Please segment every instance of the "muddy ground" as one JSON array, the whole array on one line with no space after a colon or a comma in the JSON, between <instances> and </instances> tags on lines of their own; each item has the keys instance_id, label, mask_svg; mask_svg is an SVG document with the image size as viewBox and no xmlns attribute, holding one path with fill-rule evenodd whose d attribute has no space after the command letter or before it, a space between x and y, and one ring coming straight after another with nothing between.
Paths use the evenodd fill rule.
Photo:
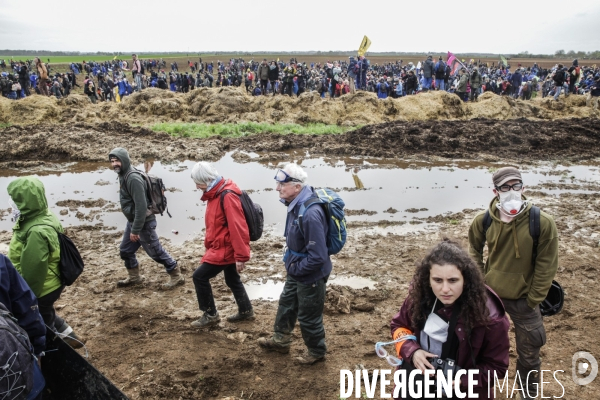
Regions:
<instances>
[{"instance_id":1,"label":"muddy ground","mask_svg":"<svg viewBox=\"0 0 600 400\"><path fill-rule=\"evenodd\" d=\"M86 262L86 270L79 280L65 291L56 308L87 342L91 362L132 399L208 399L228 397L247 399L338 399L340 369L387 368L374 354L374 343L389 339L389 322L405 297L415 264L433 243L445 236L466 240L468 227L478 210L465 210L461 213L411 220L411 224L434 223L433 228L401 235L356 233L351 223L347 246L334 258L334 276L354 275L377 281L376 289L357 289L328 285L325 319L328 349L327 361L307 368L295 364L293 359L305 349L297 327L290 355L264 353L256 344L256 339L270 335L278 302L255 301L256 321L234 325L224 322L214 329L200 330L189 327L199 315L191 275L203 253L201 238L174 247L167 239L162 243L180 262L186 277L186 284L168 293L159 289L167 274L142 252L139 257L147 281L139 288L116 289L115 282L126 275L117 251L122 231L102 232L99 226L70 227L67 231L79 247ZM152 155L163 161L217 159L230 150L260 151L261 159L278 158L287 151L303 149L314 155L328 154L377 156L417 160L440 159L503 160L508 164L535 164L543 160L559 163L598 162L599 127L596 119L573 119L542 122L525 120L497 121L476 119L471 121L421 122L399 122L365 127L345 134L327 137L257 136L239 139L178 139L116 122L98 124L13 126L0 131L2 170L19 169L65 160L92 161L105 160L110 149L119 145L128 148L136 161ZM555 196L544 191L552 189L541 184L532 194L533 201L555 217L560 236L560 258L558 279L567 293L563 312L545 320L548 342L542 351L544 369L566 371L557 375L565 388L565 399L598 399L600 390L598 380L585 387L576 386L571 379L571 356L577 351L588 351L600 358L600 343L596 337L597 320L600 316L600 293L597 289L600 203L596 189L573 183L568 192ZM241 278L246 282L268 278L281 282L285 273L280 259L283 238L268 235L252 245L253 256ZM236 309L232 296L220 275L213 282L218 307L223 317ZM546 386L544 396L561 396L561 388L555 383ZM515 364L514 335L511 331L511 375ZM0 232L0 244L10 241L10 232Z\"/></svg>"},{"instance_id":2,"label":"muddy ground","mask_svg":"<svg viewBox=\"0 0 600 400\"><path fill-rule=\"evenodd\" d=\"M543 99L539 97L530 101L515 100L506 96L498 96L489 92L482 95L477 102L462 102L456 95L445 92L431 92L394 99L378 100L375 93L362 92L333 99L322 99L317 92L304 93L300 97L276 96L249 97L244 88L225 87L221 88L201 88L185 94L156 89L148 89L127 97L120 103L105 102L94 104L85 96L75 94L59 100L52 97L32 96L16 101L0 98L0 124L27 124L56 123L71 124L80 123L121 122L146 126L161 122L235 123L244 121L255 122L308 124L313 123L334 124L342 126L358 126L393 121L470 120L478 118L501 120L524 118L547 120L566 118L599 118L600 112L586 106L585 96L573 95L556 101L549 97Z\"/></svg>"}]
</instances>

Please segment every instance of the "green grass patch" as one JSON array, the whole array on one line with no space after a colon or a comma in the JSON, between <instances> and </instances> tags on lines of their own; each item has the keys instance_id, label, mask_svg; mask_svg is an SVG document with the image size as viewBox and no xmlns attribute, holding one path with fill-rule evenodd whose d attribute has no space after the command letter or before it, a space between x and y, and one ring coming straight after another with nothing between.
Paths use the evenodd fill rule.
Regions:
<instances>
[{"instance_id":1,"label":"green grass patch","mask_svg":"<svg viewBox=\"0 0 600 400\"><path fill-rule=\"evenodd\" d=\"M310 135L340 134L356 128L336 126L338 125L314 124L303 125L295 124L276 124L247 122L236 124L231 123L215 124L187 123L158 123L149 128L155 131L165 132L171 135L179 137L204 138L213 136L230 137L241 137L260 133Z\"/></svg>"},{"instance_id":2,"label":"green grass patch","mask_svg":"<svg viewBox=\"0 0 600 400\"><path fill-rule=\"evenodd\" d=\"M11 123L0 123L0 129L2 129L7 128L11 126Z\"/></svg>"}]
</instances>

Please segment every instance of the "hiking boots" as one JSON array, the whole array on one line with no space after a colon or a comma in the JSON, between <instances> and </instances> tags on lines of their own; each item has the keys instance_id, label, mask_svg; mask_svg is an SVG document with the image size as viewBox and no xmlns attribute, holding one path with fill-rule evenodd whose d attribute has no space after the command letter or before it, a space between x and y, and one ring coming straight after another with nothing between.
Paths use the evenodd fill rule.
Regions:
<instances>
[{"instance_id":1,"label":"hiking boots","mask_svg":"<svg viewBox=\"0 0 600 400\"><path fill-rule=\"evenodd\" d=\"M325 356L316 356L309 353L306 353L308 354L296 358L296 359L299 364L306 365L311 365L321 361L325 361Z\"/></svg>"},{"instance_id":2,"label":"hiking boots","mask_svg":"<svg viewBox=\"0 0 600 400\"><path fill-rule=\"evenodd\" d=\"M238 312L227 317L227 321L231 323L241 322L242 321L248 320L252 320L256 319L252 308L251 310L244 312Z\"/></svg>"},{"instance_id":3,"label":"hiking boots","mask_svg":"<svg viewBox=\"0 0 600 400\"><path fill-rule=\"evenodd\" d=\"M77 349L83 347L84 343L75 333L72 328L65 321L57 331L58 336L67 344L73 349Z\"/></svg>"},{"instance_id":4,"label":"hiking boots","mask_svg":"<svg viewBox=\"0 0 600 400\"><path fill-rule=\"evenodd\" d=\"M170 277L169 281L165 283L160 287L165 290L169 290L174 288L179 285L183 285L185 281L184 277L181 273L179 266L178 266L168 273Z\"/></svg>"},{"instance_id":5,"label":"hiking boots","mask_svg":"<svg viewBox=\"0 0 600 400\"><path fill-rule=\"evenodd\" d=\"M117 282L117 286L120 287L125 287L142 283L145 279L145 277L141 275L140 274L139 266L135 268L127 269L128 275L128 277L124 279Z\"/></svg>"},{"instance_id":6,"label":"hiking boots","mask_svg":"<svg viewBox=\"0 0 600 400\"><path fill-rule=\"evenodd\" d=\"M191 323L191 326L195 328L201 328L208 327L216 325L220 322L220 317L217 311L214 316L209 315L206 311L203 316L199 319Z\"/></svg>"},{"instance_id":7,"label":"hiking boots","mask_svg":"<svg viewBox=\"0 0 600 400\"><path fill-rule=\"evenodd\" d=\"M258 341L259 346L267 350L271 351L275 351L280 353L285 354L289 353L290 349L290 345L284 345L274 341L275 340L271 337L272 338L259 338Z\"/></svg>"}]
</instances>

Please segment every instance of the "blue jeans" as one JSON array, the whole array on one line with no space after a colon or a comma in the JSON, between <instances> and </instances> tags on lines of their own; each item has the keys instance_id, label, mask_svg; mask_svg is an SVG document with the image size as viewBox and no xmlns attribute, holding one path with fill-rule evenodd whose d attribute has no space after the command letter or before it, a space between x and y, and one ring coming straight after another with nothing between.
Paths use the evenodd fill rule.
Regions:
<instances>
[{"instance_id":1,"label":"blue jeans","mask_svg":"<svg viewBox=\"0 0 600 400\"><path fill-rule=\"evenodd\" d=\"M32 366L34 366L33 371L33 388L27 396L27 400L37 400L42 398L41 394L45 386L45 380L42 374L41 369L35 360Z\"/></svg>"},{"instance_id":2,"label":"blue jeans","mask_svg":"<svg viewBox=\"0 0 600 400\"><path fill-rule=\"evenodd\" d=\"M141 75L140 73L136 73L135 76L136 87L136 91L140 91L142 90L142 86Z\"/></svg>"},{"instance_id":3,"label":"blue jeans","mask_svg":"<svg viewBox=\"0 0 600 400\"><path fill-rule=\"evenodd\" d=\"M444 91L445 89L445 83L444 79L436 79L435 84L436 82L436 89Z\"/></svg>"},{"instance_id":4,"label":"blue jeans","mask_svg":"<svg viewBox=\"0 0 600 400\"><path fill-rule=\"evenodd\" d=\"M423 88L426 89L430 89L431 87L432 82L432 78L431 77L429 78L423 78Z\"/></svg>"},{"instance_id":5,"label":"blue jeans","mask_svg":"<svg viewBox=\"0 0 600 400\"><path fill-rule=\"evenodd\" d=\"M127 222L120 248L120 256L123 261L127 269L138 268L138 262L135 254L140 247L144 249L150 258L164 266L168 273L177 267L177 263L162 247L156 232L157 220L152 220L146 222L140 232L138 241L133 243L130 239L131 229L131 223Z\"/></svg>"},{"instance_id":6,"label":"blue jeans","mask_svg":"<svg viewBox=\"0 0 600 400\"><path fill-rule=\"evenodd\" d=\"M565 97L568 97L569 93L568 85L565 83L561 86L557 86L556 88L556 92L554 96L554 99L557 100L561 92L561 88L562 90L564 87L565 93Z\"/></svg>"}]
</instances>

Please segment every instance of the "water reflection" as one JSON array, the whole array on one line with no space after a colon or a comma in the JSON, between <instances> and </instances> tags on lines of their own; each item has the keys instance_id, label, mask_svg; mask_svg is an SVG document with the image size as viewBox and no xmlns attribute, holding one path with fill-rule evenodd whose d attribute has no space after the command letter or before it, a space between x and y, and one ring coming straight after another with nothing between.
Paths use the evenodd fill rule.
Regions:
<instances>
[{"instance_id":1,"label":"water reflection","mask_svg":"<svg viewBox=\"0 0 600 400\"><path fill-rule=\"evenodd\" d=\"M381 224L377 231L399 233L427 229L427 224L409 224L416 218L424 218L445 213L456 213L468 208L481 209L489 203L492 195L491 173L502 165L468 161L441 163L372 159L355 157L337 158L312 158L297 154L289 154L287 159L275 159L253 154L250 162L236 163L229 153L214 164L220 174L233 180L264 208L266 229L278 234L282 232L286 209L278 200L277 194L274 190L273 169L283 161L296 160L305 168L310 184L317 187L329 187L340 192L348 210L350 222L389 221L390 225ZM45 185L49 205L65 226L102 224L107 229L124 229L125 219L120 211L117 177L107 163L69 163L57 164L45 163L18 170L3 169L0 174L0 211L8 204L7 186L17 175L37 174ZM167 188L167 198L172 218L158 216L158 233L177 244L192 238L199 241L204 227L205 204L199 200L202 194L196 188L189 175L194 162L188 161L167 164L151 160L135 166L162 178ZM527 187L542 186L542 190L549 194L568 192L596 193L600 173L596 165L555 166L549 165L526 169L522 172ZM10 230L12 226L8 214L0 212L0 230Z\"/></svg>"}]
</instances>

